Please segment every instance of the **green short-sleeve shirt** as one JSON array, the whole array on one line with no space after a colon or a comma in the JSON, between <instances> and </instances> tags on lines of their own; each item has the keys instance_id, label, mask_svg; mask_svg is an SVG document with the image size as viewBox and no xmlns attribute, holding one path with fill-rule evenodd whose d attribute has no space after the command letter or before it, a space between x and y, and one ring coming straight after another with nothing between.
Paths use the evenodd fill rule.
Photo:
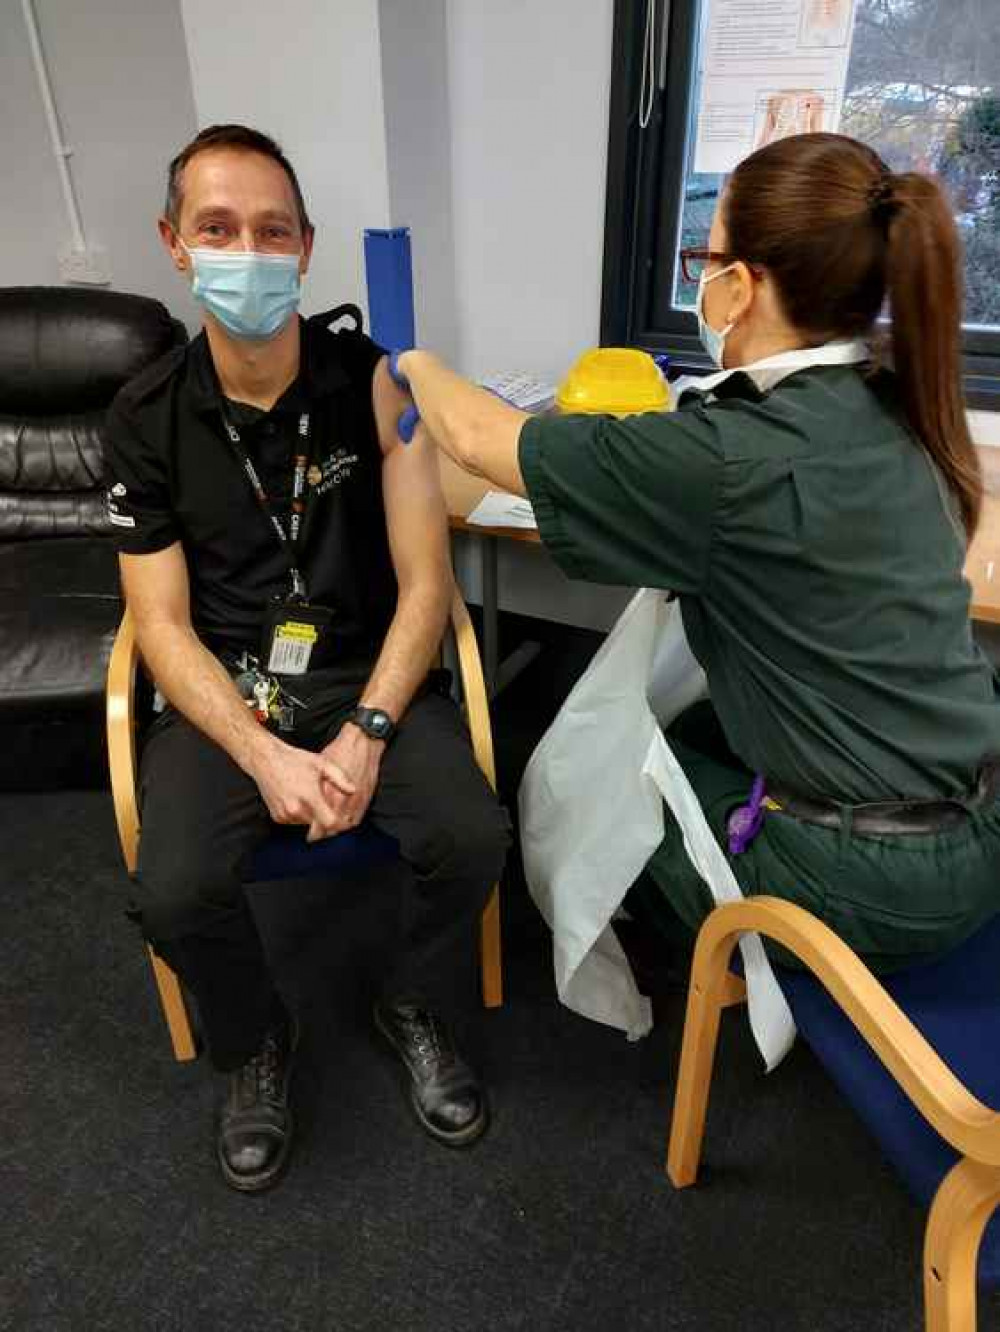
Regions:
<instances>
[{"instance_id":1,"label":"green short-sleeve shirt","mask_svg":"<svg viewBox=\"0 0 1000 1332\"><path fill-rule=\"evenodd\" d=\"M903 421L890 374L873 377L852 366L814 366L790 374L765 394L740 372L724 380L709 399L688 393L677 412L623 418L580 416L532 418L521 431L520 464L544 542L568 576L589 581L670 589L678 594L691 647L708 674L711 693L731 747L748 766L801 793L856 803L874 799L939 797L967 790L984 755L1000 752L1000 701L992 669L971 636L964 536L940 476Z\"/></svg>"}]
</instances>

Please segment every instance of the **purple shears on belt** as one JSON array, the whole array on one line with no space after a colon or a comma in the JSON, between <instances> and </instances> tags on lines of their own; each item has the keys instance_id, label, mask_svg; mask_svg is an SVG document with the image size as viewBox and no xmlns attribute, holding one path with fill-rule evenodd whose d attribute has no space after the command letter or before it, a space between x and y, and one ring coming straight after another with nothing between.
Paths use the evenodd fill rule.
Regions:
<instances>
[{"instance_id":1,"label":"purple shears on belt","mask_svg":"<svg viewBox=\"0 0 1000 1332\"><path fill-rule=\"evenodd\" d=\"M742 853L750 846L762 827L764 814L763 805L765 790L764 776L756 775L748 801L731 812L727 822L728 847L730 854L736 855Z\"/></svg>"}]
</instances>

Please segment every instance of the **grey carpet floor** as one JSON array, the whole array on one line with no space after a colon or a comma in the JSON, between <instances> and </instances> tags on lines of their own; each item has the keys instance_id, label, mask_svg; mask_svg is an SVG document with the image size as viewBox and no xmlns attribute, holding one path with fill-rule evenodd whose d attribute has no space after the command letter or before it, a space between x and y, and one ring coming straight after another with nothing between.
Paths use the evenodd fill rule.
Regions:
<instances>
[{"instance_id":1,"label":"grey carpet floor","mask_svg":"<svg viewBox=\"0 0 1000 1332\"><path fill-rule=\"evenodd\" d=\"M449 1152L421 1136L369 1031L366 998L392 896L391 879L338 887L316 884L261 889L256 900L280 977L304 1013L304 1045L297 1085L300 1139L290 1175L274 1193L251 1199L232 1194L217 1179L210 1144L215 1080L205 1065L173 1065L140 943L121 913L128 886L119 862L109 797L94 791L0 796L0 1047L0 1328L10 1332L321 1332L643 1329L798 1329L825 1332L915 1332L920 1326L920 1252L923 1218L808 1053L800 1047L776 1074L764 1078L740 1014L727 1016L709 1121L703 1184L675 1193L661 1172L682 1008L680 996L666 997L655 1034L636 1045L559 1007L553 996L547 940L514 876L507 902L507 1004L497 1013L472 1012L463 1035L492 1086L496 1122L489 1136L468 1153ZM980 1328L1000 1326L1000 1301L991 1296L981 1311Z\"/></svg>"}]
</instances>

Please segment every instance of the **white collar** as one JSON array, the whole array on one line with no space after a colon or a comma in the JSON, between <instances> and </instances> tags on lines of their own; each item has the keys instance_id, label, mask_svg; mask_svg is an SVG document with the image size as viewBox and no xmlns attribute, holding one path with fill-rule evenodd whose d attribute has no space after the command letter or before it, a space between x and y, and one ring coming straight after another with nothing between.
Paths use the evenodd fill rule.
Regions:
<instances>
[{"instance_id":1,"label":"white collar","mask_svg":"<svg viewBox=\"0 0 1000 1332\"><path fill-rule=\"evenodd\" d=\"M707 395L713 393L719 384L734 374L745 373L761 392L767 392L784 378L798 370L812 366L856 364L870 359L870 349L863 339L837 339L815 347L796 349L776 354L749 364L719 371L704 377L684 376L673 385L678 401L687 391Z\"/></svg>"}]
</instances>

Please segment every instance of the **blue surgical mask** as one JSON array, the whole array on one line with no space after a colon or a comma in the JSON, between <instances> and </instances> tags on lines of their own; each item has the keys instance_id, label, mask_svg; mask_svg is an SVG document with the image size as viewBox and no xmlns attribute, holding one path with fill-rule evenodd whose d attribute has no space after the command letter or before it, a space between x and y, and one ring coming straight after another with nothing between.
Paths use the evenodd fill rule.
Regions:
<instances>
[{"instance_id":1,"label":"blue surgical mask","mask_svg":"<svg viewBox=\"0 0 1000 1332\"><path fill-rule=\"evenodd\" d=\"M190 248L184 245L193 263L194 276L192 294L235 338L265 340L277 335L298 308L301 298L300 255L268 254L255 251L235 251L203 247Z\"/></svg>"},{"instance_id":2,"label":"blue surgical mask","mask_svg":"<svg viewBox=\"0 0 1000 1332\"><path fill-rule=\"evenodd\" d=\"M730 264L710 275L704 269L700 276L696 302L696 313L698 321L699 336L703 346L715 365L721 369L724 365L724 350L725 340L734 325L732 321L720 331L714 330L706 321L703 310L704 290L707 284L734 268L736 264Z\"/></svg>"}]
</instances>

